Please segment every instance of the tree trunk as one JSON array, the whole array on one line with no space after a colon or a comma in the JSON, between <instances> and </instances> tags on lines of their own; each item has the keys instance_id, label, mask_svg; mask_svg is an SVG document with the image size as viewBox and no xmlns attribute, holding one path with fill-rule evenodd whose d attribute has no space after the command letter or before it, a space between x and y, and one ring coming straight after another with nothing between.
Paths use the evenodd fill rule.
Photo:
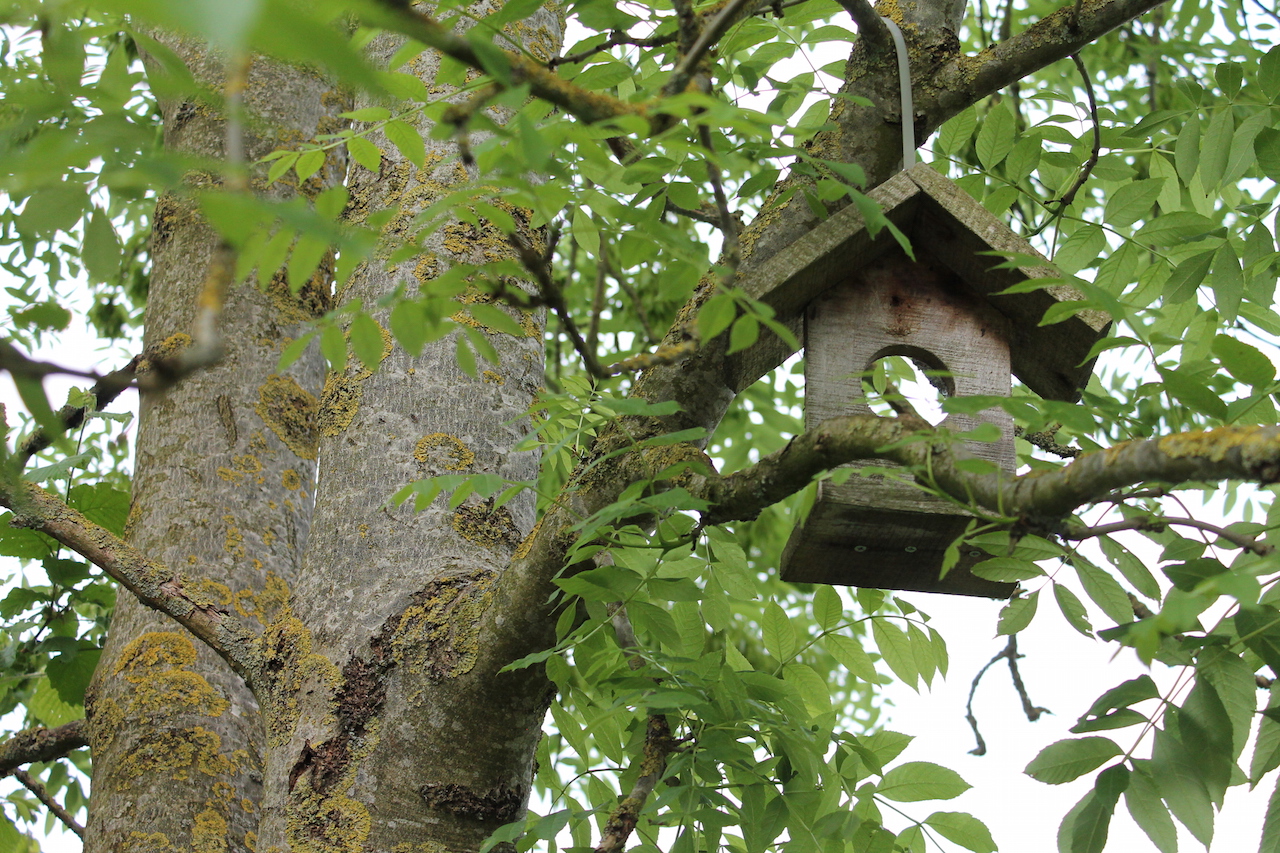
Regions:
<instances>
[{"instance_id":1,"label":"tree trunk","mask_svg":"<svg viewBox=\"0 0 1280 853\"><path fill-rule=\"evenodd\" d=\"M279 275L264 290L249 284L231 289L220 316L226 353L218 364L142 401L128 538L135 547L200 581L185 584L203 599L267 625L284 605L309 535L316 467L315 398L322 374L318 353L305 356L283 377L273 372L283 347L327 307L329 283L321 273L295 296ZM126 594L119 597L107 643L87 701L94 761L93 798L85 850L92 852L183 849L253 851L262 781L263 730L256 699L224 662L174 622ZM151 362L178 354L189 344L199 297L219 240L190 199L171 192L157 203L151 247L153 265L146 317L145 345ZM331 129L342 106L326 82L305 71L258 60L248 76L246 155L251 162L281 145ZM221 159L225 153L223 116L207 101L190 92L186 99L162 101L166 146L189 155ZM201 44L169 38L168 44L205 86L217 91L225 79L224 63ZM335 160L304 188L309 192L342 179L343 165ZM187 181L193 189L219 179L202 172ZM274 195L294 194L297 188L283 181L270 188Z\"/></svg>"},{"instance_id":2,"label":"tree trunk","mask_svg":"<svg viewBox=\"0 0 1280 853\"><path fill-rule=\"evenodd\" d=\"M543 380L542 316L507 310L523 330L519 337L488 328L470 314L467 305L493 301L476 288L459 297L454 318L485 336L500 358L469 376L455 361L460 332L429 344L416 356L388 342L376 371L352 358L345 372L330 372L320 404L320 479L313 533L294 593L294 613L268 629L265 709L269 735L260 850L475 850L493 830L523 814L550 689L540 670L497 676L509 659L496 660L481 646L480 619L490 604L496 579L535 524L535 496L527 491L503 504L474 495L452 509L444 496L419 513L412 503L390 507L389 497L403 484L435 475L490 473L513 481L537 479L539 455L514 449L531 426L526 415ZM425 164L411 163L379 133L370 137L384 153L378 175L357 166L350 177L349 218L360 223L375 211L395 210L385 229L396 237L414 239L416 214L471 178L451 142L428 141ZM432 234L419 256L390 268L378 257L360 265L337 297L369 305L407 285L410 291L456 264L515 255L499 229L454 223ZM523 22L524 41L558 51L562 22L546 10ZM424 52L406 66L432 89L440 57ZM381 36L368 48L375 65L387 62L404 40ZM411 118L424 138L430 137L430 122ZM542 237L525 227L525 237L536 245ZM477 18L493 9L471 7ZM388 313L373 313L384 328Z\"/></svg>"}]
</instances>

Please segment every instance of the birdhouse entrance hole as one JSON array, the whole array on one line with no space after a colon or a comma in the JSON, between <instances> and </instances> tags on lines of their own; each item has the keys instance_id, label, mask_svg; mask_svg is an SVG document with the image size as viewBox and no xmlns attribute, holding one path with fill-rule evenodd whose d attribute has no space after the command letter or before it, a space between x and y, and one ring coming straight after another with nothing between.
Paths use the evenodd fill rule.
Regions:
<instances>
[{"instance_id":1,"label":"birdhouse entrance hole","mask_svg":"<svg viewBox=\"0 0 1280 853\"><path fill-rule=\"evenodd\" d=\"M944 400L955 395L955 383L947 366L937 357L925 350L913 347L889 347L875 356L864 372L862 380L862 395L872 412L885 417L893 416L906 406L932 425L940 425L946 417L943 407Z\"/></svg>"}]
</instances>

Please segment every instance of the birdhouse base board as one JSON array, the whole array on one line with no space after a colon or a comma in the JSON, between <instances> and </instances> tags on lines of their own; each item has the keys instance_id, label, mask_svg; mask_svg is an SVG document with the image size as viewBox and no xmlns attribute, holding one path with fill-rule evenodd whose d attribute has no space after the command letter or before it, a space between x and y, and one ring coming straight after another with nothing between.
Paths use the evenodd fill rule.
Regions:
<instances>
[{"instance_id":1,"label":"birdhouse base board","mask_svg":"<svg viewBox=\"0 0 1280 853\"><path fill-rule=\"evenodd\" d=\"M973 516L950 503L898 481L855 478L840 486L827 482L819 483L819 495L807 518L793 532L781 560L781 578L785 581L944 593L1006 599L1012 595L1015 585L984 580L973 575L970 568L990 555L974 547L962 548L960 559L944 579L940 577L945 551L963 532Z\"/></svg>"}]
</instances>

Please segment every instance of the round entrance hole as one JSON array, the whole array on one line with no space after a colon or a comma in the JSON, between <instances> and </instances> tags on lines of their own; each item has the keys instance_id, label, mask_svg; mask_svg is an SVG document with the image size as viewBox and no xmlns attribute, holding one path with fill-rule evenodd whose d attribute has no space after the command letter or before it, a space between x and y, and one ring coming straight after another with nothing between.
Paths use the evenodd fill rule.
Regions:
<instances>
[{"instance_id":1,"label":"round entrance hole","mask_svg":"<svg viewBox=\"0 0 1280 853\"><path fill-rule=\"evenodd\" d=\"M930 424L939 425L947 416L943 409L943 401L954 394L954 383L950 373L938 359L923 350L907 353L883 354L873 360L863 375L862 388L865 400L874 413L883 416L893 416L905 409L912 410Z\"/></svg>"}]
</instances>

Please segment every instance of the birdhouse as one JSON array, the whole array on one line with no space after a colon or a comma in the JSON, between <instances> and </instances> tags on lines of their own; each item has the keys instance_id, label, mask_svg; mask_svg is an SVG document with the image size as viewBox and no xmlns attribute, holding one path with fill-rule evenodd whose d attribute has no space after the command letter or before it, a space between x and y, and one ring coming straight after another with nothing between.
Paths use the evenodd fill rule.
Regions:
<instances>
[{"instance_id":1,"label":"birdhouse","mask_svg":"<svg viewBox=\"0 0 1280 853\"><path fill-rule=\"evenodd\" d=\"M1074 289L1057 283L1015 294L1001 293L1013 285L1057 275L1032 247L957 186L925 164L918 164L881 185L870 195L910 241L915 258L909 258L886 228L873 235L853 207L833 216L754 275L747 290L795 320L803 319L807 426L846 414L869 413L861 382L879 358L902 355L931 370L949 395L1010 395L1012 375L1046 399L1075 401L1092 370L1091 346L1106 332L1109 320L1102 312L1084 311L1063 322L1040 326L1045 310L1057 302L1083 298ZM811 510L794 531L781 559L783 580L1007 598L1014 586L974 577L971 567L989 556L974 546L962 547L959 563L940 578L944 552L964 531L972 516L961 507L917 487L909 474L861 476L856 472L844 482L821 481ZM996 425L1000 438L995 442L965 442L967 451L1012 473L1014 466L1013 424L1005 410L996 407L975 415L950 414L941 426L960 434L986 423ZM757 353L754 365L737 365L745 379L763 366ZM1026 266L1003 264L1009 255L1018 256Z\"/></svg>"}]
</instances>

